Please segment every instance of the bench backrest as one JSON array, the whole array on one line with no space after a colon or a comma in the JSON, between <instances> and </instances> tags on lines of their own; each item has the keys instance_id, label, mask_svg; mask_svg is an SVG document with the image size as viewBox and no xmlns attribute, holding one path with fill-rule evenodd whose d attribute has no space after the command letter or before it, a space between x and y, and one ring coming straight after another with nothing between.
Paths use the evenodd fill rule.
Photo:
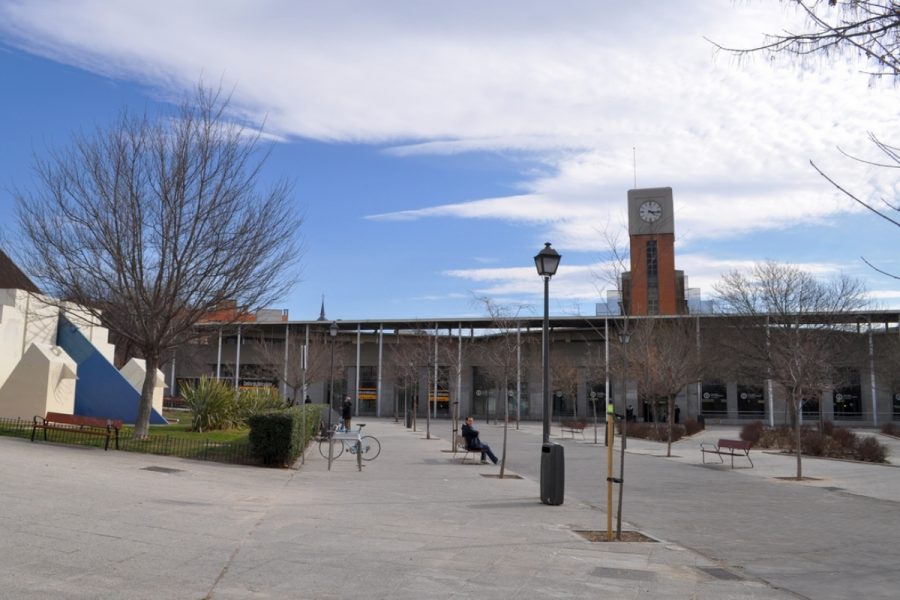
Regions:
<instances>
[{"instance_id":1,"label":"bench backrest","mask_svg":"<svg viewBox=\"0 0 900 600\"><path fill-rule=\"evenodd\" d=\"M751 447L751 443L748 441L739 440L723 439L719 439L718 444L718 448L723 448L743 450L749 450Z\"/></svg>"},{"instance_id":2,"label":"bench backrest","mask_svg":"<svg viewBox=\"0 0 900 600\"><path fill-rule=\"evenodd\" d=\"M466 439L462 434L459 434L457 438L457 447L462 450L478 450L478 448L470 448Z\"/></svg>"},{"instance_id":3,"label":"bench backrest","mask_svg":"<svg viewBox=\"0 0 900 600\"><path fill-rule=\"evenodd\" d=\"M45 417L46 421L56 423L69 425L94 427L103 428L110 427L117 430L121 428L122 424L122 420L115 420L62 413L48 412Z\"/></svg>"}]
</instances>

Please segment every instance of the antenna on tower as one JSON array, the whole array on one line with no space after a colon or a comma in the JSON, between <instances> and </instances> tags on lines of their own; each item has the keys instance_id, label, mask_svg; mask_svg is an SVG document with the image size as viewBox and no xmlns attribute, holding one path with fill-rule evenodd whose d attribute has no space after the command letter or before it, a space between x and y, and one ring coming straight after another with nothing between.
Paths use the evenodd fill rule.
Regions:
<instances>
[{"instance_id":1,"label":"antenna on tower","mask_svg":"<svg viewBox=\"0 0 900 600\"><path fill-rule=\"evenodd\" d=\"M633 170L634 184L634 188L637 189L636 163L636 147L633 146Z\"/></svg>"}]
</instances>

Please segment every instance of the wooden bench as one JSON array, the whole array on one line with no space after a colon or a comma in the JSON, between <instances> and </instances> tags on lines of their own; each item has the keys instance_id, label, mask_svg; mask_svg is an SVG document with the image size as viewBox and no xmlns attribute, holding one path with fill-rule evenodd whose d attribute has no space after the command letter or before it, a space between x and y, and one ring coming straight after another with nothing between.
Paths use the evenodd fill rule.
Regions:
<instances>
[{"instance_id":1,"label":"wooden bench","mask_svg":"<svg viewBox=\"0 0 900 600\"><path fill-rule=\"evenodd\" d=\"M752 460L749 455L751 444L750 442L741 440L719 439L717 443L701 442L701 449L704 465L705 463L705 454L715 454L720 458L720 463L724 463L723 456L731 456L731 468L734 468L734 456L747 458L750 463L750 467L753 468Z\"/></svg>"},{"instance_id":2,"label":"wooden bench","mask_svg":"<svg viewBox=\"0 0 900 600\"><path fill-rule=\"evenodd\" d=\"M561 424L561 432L563 436L568 432L572 434L572 438L575 439L575 433L579 433L584 440L584 430L588 423L584 421L563 421Z\"/></svg>"},{"instance_id":3,"label":"wooden bench","mask_svg":"<svg viewBox=\"0 0 900 600\"><path fill-rule=\"evenodd\" d=\"M464 452L463 456L459 464L465 464L467 458L471 455L473 461L480 461L481 455L481 450L468 448L466 439L461 434L457 438L457 450Z\"/></svg>"},{"instance_id":4,"label":"wooden bench","mask_svg":"<svg viewBox=\"0 0 900 600\"><path fill-rule=\"evenodd\" d=\"M122 426L122 420L116 420L52 412L48 412L45 417L35 416L33 420L33 427L31 439L33 443L37 429L43 429L45 442L48 438L47 431L52 430L74 432L81 434L102 436L106 438L104 449L108 450L110 438L114 436L116 449L119 449L119 431Z\"/></svg>"}]
</instances>

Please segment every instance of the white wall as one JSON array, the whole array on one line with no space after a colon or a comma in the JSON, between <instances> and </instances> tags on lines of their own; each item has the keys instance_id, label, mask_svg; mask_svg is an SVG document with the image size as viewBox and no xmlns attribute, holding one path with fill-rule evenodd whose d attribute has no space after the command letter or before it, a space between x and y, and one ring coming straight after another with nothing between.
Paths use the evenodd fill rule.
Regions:
<instances>
[{"instance_id":1,"label":"white wall","mask_svg":"<svg viewBox=\"0 0 900 600\"><path fill-rule=\"evenodd\" d=\"M119 371L122 375L139 393L142 391L146 370L146 365L145 360L133 358ZM152 406L158 413L162 414L164 391L167 386L165 383L165 377L162 371L157 369L155 386L153 397Z\"/></svg>"},{"instance_id":2,"label":"white wall","mask_svg":"<svg viewBox=\"0 0 900 600\"><path fill-rule=\"evenodd\" d=\"M93 345L111 364L114 364L115 346L109 343L109 334L108 329L100 326L99 322L96 318L83 308L74 304L66 303L63 310L64 315Z\"/></svg>"},{"instance_id":3,"label":"white wall","mask_svg":"<svg viewBox=\"0 0 900 600\"><path fill-rule=\"evenodd\" d=\"M74 410L76 375L77 365L59 346L37 342L31 344L0 388L0 418L18 418L29 421L36 415L45 416L48 411L72 414Z\"/></svg>"},{"instance_id":4,"label":"white wall","mask_svg":"<svg viewBox=\"0 0 900 600\"><path fill-rule=\"evenodd\" d=\"M46 303L43 296L15 289L0 289L0 387L6 381L30 344L37 343L55 345L59 309Z\"/></svg>"}]
</instances>

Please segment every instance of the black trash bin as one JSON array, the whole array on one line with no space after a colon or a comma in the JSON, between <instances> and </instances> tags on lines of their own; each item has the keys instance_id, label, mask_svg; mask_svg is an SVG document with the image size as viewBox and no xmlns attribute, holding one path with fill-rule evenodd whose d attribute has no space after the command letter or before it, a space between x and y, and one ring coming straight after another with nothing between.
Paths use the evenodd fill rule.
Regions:
<instances>
[{"instance_id":1,"label":"black trash bin","mask_svg":"<svg viewBox=\"0 0 900 600\"><path fill-rule=\"evenodd\" d=\"M540 494L542 502L549 505L562 505L564 500L564 482L565 478L564 467L564 446L557 444L545 442L542 446L541 465Z\"/></svg>"}]
</instances>

